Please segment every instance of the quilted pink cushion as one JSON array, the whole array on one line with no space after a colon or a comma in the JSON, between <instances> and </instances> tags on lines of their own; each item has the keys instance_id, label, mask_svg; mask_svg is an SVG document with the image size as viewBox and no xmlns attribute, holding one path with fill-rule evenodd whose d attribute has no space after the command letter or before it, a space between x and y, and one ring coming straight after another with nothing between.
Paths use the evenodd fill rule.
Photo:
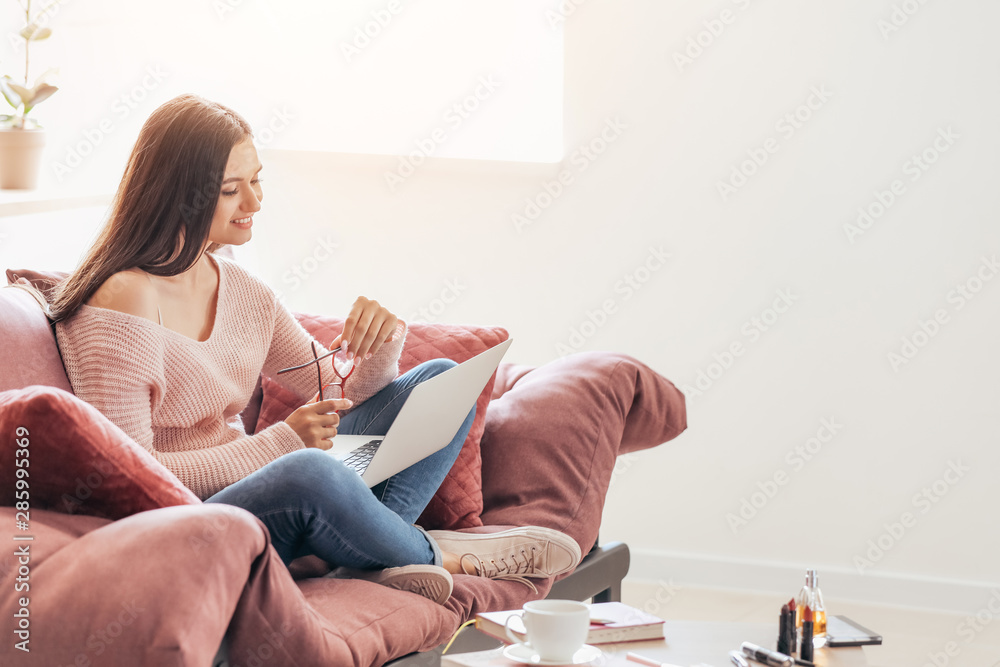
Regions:
<instances>
[{"instance_id":1,"label":"quilted pink cushion","mask_svg":"<svg viewBox=\"0 0 1000 667\"><path fill-rule=\"evenodd\" d=\"M476 403L476 414L472 427L455 464L418 521L420 525L430 529L454 529L482 526L480 516L483 510L480 446L487 410L493 389L495 374L487 384ZM425 361L437 358L448 358L460 363L506 340L509 332L499 327L481 327L468 325L414 324L409 326L400 361L400 372L404 373ZM263 399L257 425L257 432L286 418L300 403L294 394L269 378L263 378ZM296 319L319 341L326 345L342 332L344 318L325 317L295 312Z\"/></svg>"},{"instance_id":2,"label":"quilted pink cushion","mask_svg":"<svg viewBox=\"0 0 1000 667\"><path fill-rule=\"evenodd\" d=\"M147 510L174 505L200 504L200 500L150 454L135 443L96 409L68 392L53 387L32 386L22 389L0 392L0 458L4 463L0 468L0 505L13 506L18 499L16 495L17 469L14 458L29 460L27 482L31 509L49 509L70 514L85 514L114 520ZM19 455L16 451L26 451L27 455Z\"/></svg>"},{"instance_id":3,"label":"quilted pink cushion","mask_svg":"<svg viewBox=\"0 0 1000 667\"><path fill-rule=\"evenodd\" d=\"M607 493L618 455L652 447L676 438L687 428L685 397L670 381L630 355L610 352L579 352L538 367L504 364L499 369L482 444L485 510L482 520L489 525L515 524L548 526L575 538L585 554L595 543Z\"/></svg>"}]
</instances>

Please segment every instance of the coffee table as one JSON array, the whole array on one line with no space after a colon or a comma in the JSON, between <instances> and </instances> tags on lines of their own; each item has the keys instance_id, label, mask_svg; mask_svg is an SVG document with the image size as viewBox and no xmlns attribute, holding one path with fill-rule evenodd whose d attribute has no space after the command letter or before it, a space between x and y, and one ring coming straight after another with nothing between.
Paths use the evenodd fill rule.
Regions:
<instances>
[{"instance_id":1,"label":"coffee table","mask_svg":"<svg viewBox=\"0 0 1000 667\"><path fill-rule=\"evenodd\" d=\"M704 665L712 667L733 667L727 652L738 648L742 642L749 641L769 649L774 647L776 636L776 624L759 624L692 621L666 621L663 628L667 639L616 644L601 644L605 656L592 663L601 667L642 667L638 663L626 660L626 653L631 652L672 665L687 667ZM863 647L825 648L815 650L815 662L823 667L869 667ZM449 655L466 652L493 649L503 645L497 640L471 628L463 632L449 651ZM426 653L408 657L418 659L422 666L439 666L440 654ZM403 659L392 664L410 664ZM505 664L503 659L487 664ZM760 663L750 662L755 667L761 667Z\"/></svg>"},{"instance_id":2,"label":"coffee table","mask_svg":"<svg viewBox=\"0 0 1000 667\"><path fill-rule=\"evenodd\" d=\"M774 649L777 632L777 624L724 623L691 621L666 621L664 628L666 639L654 641L602 645L600 646L611 659L607 664L640 667L638 663L624 660L626 653L631 652L666 663L683 667L703 664L715 667L733 667L728 654L730 650L738 649L743 642L749 641L768 649ZM823 667L865 667L869 665L862 647L847 647L829 648L815 649L814 661ZM751 665L761 665L750 661Z\"/></svg>"}]
</instances>

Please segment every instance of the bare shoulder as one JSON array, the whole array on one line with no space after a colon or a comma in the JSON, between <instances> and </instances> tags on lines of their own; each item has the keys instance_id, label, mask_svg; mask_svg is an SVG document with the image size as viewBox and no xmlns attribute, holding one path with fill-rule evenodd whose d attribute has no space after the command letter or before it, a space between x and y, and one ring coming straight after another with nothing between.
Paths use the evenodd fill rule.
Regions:
<instances>
[{"instance_id":1,"label":"bare shoulder","mask_svg":"<svg viewBox=\"0 0 1000 667\"><path fill-rule=\"evenodd\" d=\"M158 322L157 306L158 300L155 289L147 276L139 269L127 269L114 274L103 283L88 300L88 305L104 308L149 319L154 322Z\"/></svg>"}]
</instances>

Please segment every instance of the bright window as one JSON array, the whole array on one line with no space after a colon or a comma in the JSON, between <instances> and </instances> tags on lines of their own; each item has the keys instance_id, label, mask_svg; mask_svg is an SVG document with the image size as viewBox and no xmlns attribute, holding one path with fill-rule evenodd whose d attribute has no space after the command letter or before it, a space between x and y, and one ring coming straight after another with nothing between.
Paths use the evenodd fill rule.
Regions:
<instances>
[{"instance_id":1,"label":"bright window","mask_svg":"<svg viewBox=\"0 0 1000 667\"><path fill-rule=\"evenodd\" d=\"M344 3L265 0L174 0L154 3L131 0L66 0L48 22L54 36L32 46L32 78L51 66L58 66L60 91L33 112L49 132L44 179L69 184L97 178L116 182L143 120L162 102L182 92L194 92L233 107L251 122L259 139L267 148L403 155L418 151L444 157L555 163L562 158L563 36L536 0L381 0ZM15 70L21 52L5 40L2 62L5 71ZM15 2L0 13L5 29L19 26Z\"/></svg>"}]
</instances>

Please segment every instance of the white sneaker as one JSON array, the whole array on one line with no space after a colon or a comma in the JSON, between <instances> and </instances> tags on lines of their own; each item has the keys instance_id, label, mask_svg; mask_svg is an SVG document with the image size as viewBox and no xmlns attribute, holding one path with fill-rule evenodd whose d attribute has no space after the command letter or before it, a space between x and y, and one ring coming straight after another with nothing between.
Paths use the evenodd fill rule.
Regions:
<instances>
[{"instance_id":1,"label":"white sneaker","mask_svg":"<svg viewBox=\"0 0 1000 667\"><path fill-rule=\"evenodd\" d=\"M326 574L325 578L341 578L364 579L391 588L417 594L443 605L450 597L453 590L453 580L451 574L444 568L433 565L420 565L416 564L379 570L362 570L343 567L339 567Z\"/></svg>"},{"instance_id":2,"label":"white sneaker","mask_svg":"<svg viewBox=\"0 0 1000 667\"><path fill-rule=\"evenodd\" d=\"M579 563L582 557L579 545L570 537L556 530L535 526L525 526L492 533L471 533L438 530L427 532L435 540L442 551L460 555L462 567L466 573L493 579L507 579L520 581L533 589L534 585L524 578L548 578L572 571Z\"/></svg>"}]
</instances>

